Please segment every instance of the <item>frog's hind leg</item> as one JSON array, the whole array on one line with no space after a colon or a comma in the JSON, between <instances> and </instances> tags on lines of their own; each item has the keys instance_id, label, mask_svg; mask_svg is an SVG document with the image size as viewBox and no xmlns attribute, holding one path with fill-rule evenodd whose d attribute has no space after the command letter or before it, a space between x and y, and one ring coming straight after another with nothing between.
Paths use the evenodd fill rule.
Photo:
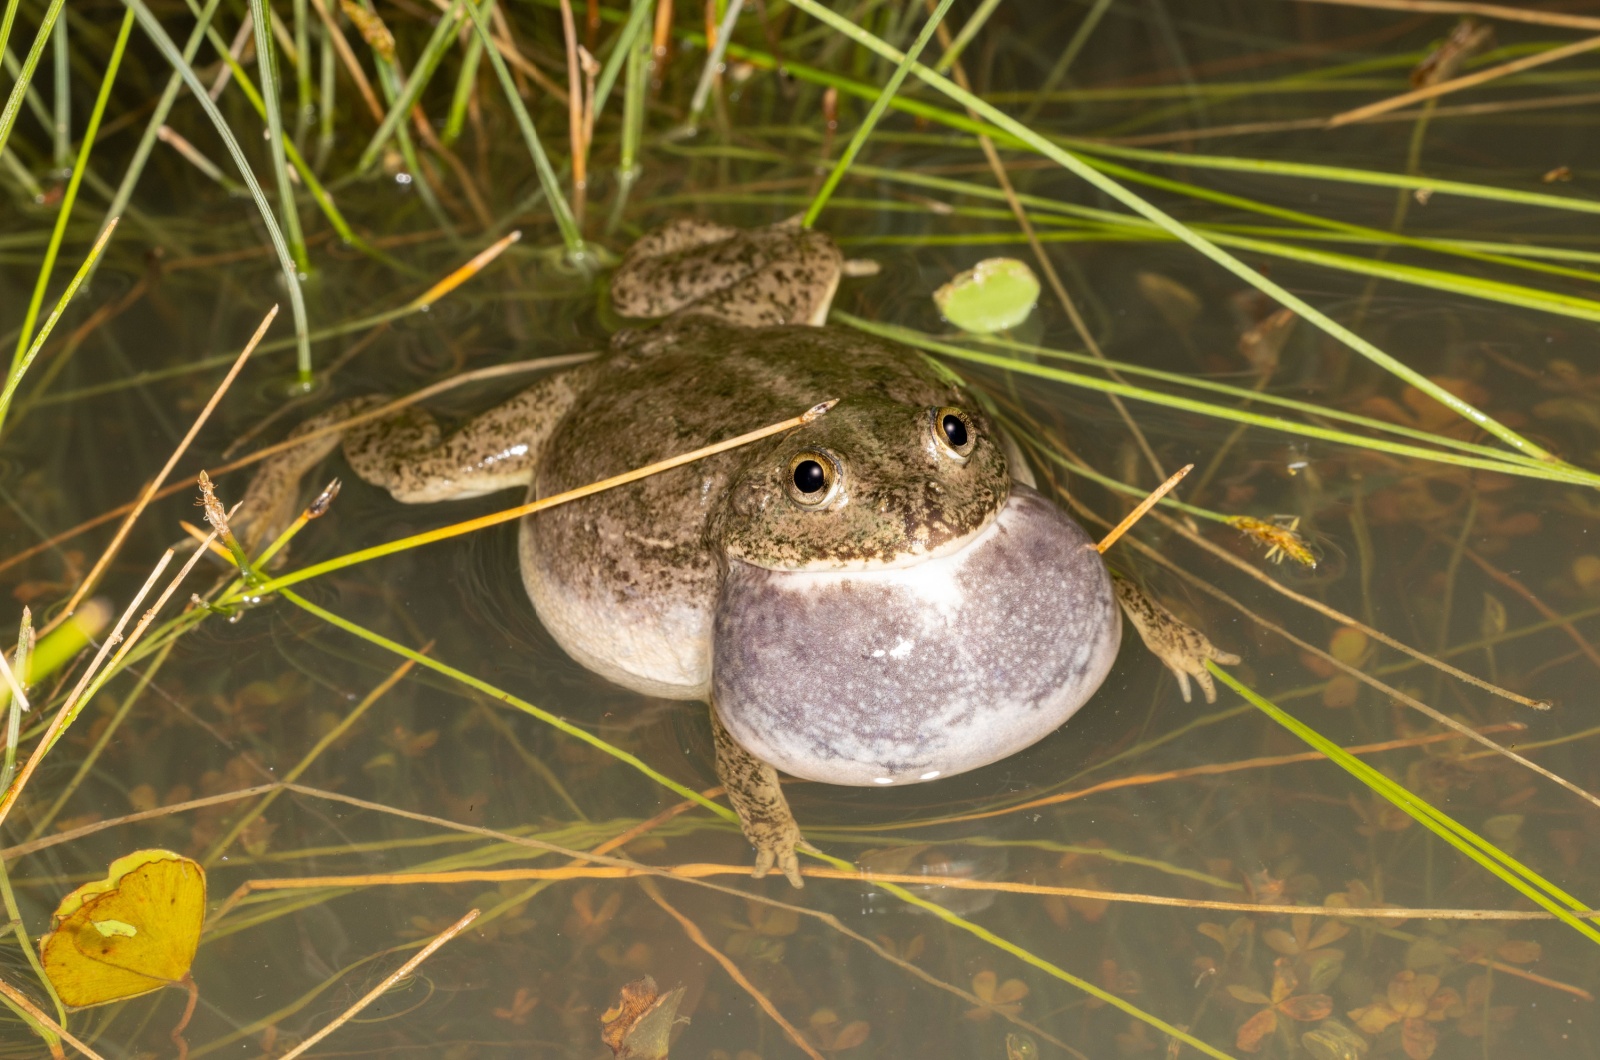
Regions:
<instances>
[{"instance_id":1,"label":"frog's hind leg","mask_svg":"<svg viewBox=\"0 0 1600 1060\"><path fill-rule=\"evenodd\" d=\"M543 444L577 398L579 370L545 378L507 401L483 413L446 437L429 413L414 406L398 411L394 416L359 424L344 432L344 456L363 480L387 489L397 501L416 504L471 498L506 489L528 486Z\"/></svg>"},{"instance_id":2,"label":"frog's hind leg","mask_svg":"<svg viewBox=\"0 0 1600 1060\"><path fill-rule=\"evenodd\" d=\"M827 234L784 223L746 231L704 221L675 221L644 236L626 254L611 278L611 298L616 311L624 317L649 318L698 316L712 318L739 328L797 324L823 324L844 267L842 254Z\"/></svg>"},{"instance_id":3,"label":"frog's hind leg","mask_svg":"<svg viewBox=\"0 0 1600 1060\"><path fill-rule=\"evenodd\" d=\"M1200 687L1207 703L1215 703L1216 693L1212 676L1205 666L1207 659L1227 665L1239 663L1239 656L1220 650L1202 633L1183 622L1164 607L1152 599L1128 578L1112 571L1112 580L1120 605L1148 648L1175 675L1185 703L1191 701L1189 678L1193 677Z\"/></svg>"},{"instance_id":4,"label":"frog's hind leg","mask_svg":"<svg viewBox=\"0 0 1600 1060\"><path fill-rule=\"evenodd\" d=\"M265 460L247 489L234 526L248 550L254 551L282 531L299 511L302 477L313 469L342 442L346 458L361 479L384 488L403 503L423 503L475 497L505 489L527 487L543 444L576 399L583 368L545 378L506 402L476 417L447 437L430 414L414 406L339 430L327 429L388 402L380 395L345 402L299 426L289 438L321 431L305 443Z\"/></svg>"},{"instance_id":5,"label":"frog's hind leg","mask_svg":"<svg viewBox=\"0 0 1600 1060\"><path fill-rule=\"evenodd\" d=\"M803 887L796 850L816 850L803 837L780 786L776 770L744 749L724 727L713 704L710 711L715 747L716 771L725 788L729 801L738 814L743 833L756 850L753 877L761 879L775 866L797 888Z\"/></svg>"}]
</instances>

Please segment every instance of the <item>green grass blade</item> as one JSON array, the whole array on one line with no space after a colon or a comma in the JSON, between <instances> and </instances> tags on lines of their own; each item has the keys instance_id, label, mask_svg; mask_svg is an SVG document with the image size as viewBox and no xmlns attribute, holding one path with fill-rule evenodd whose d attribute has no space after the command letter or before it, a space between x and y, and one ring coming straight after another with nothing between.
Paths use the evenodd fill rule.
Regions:
<instances>
[{"instance_id":1,"label":"green grass blade","mask_svg":"<svg viewBox=\"0 0 1600 1060\"><path fill-rule=\"evenodd\" d=\"M566 734L582 741L629 765L676 794L709 810L725 820L736 820L736 815L732 811L702 796L698 792L663 775L635 756L556 716L453 667L408 648L314 604L290 590L282 590L282 595L300 608L355 636L451 678L491 698L528 714Z\"/></svg>"},{"instance_id":2,"label":"green grass blade","mask_svg":"<svg viewBox=\"0 0 1600 1060\"><path fill-rule=\"evenodd\" d=\"M686 126L690 131L695 129L723 63L723 59L731 40L734 27L741 12L744 0L728 0L722 19L718 25L714 44L709 51L701 76L691 100Z\"/></svg>"},{"instance_id":3,"label":"green grass blade","mask_svg":"<svg viewBox=\"0 0 1600 1060\"><path fill-rule=\"evenodd\" d=\"M1124 998L1075 975L1020 946L968 920L939 904L921 897L899 885L879 881L872 884L908 904L927 912L999 949L1113 1007L1215 1060L1234 1060L1231 1056L1145 1011ZM842 871L859 872L859 867L848 861L825 854L810 854Z\"/></svg>"},{"instance_id":4,"label":"green grass blade","mask_svg":"<svg viewBox=\"0 0 1600 1060\"><path fill-rule=\"evenodd\" d=\"M62 197L51 239L46 248L37 279L19 332L17 345L11 364L14 373L27 353L35 325L66 230L116 75L124 55L133 24L132 13L125 14L102 78L100 89Z\"/></svg>"},{"instance_id":5,"label":"green grass blade","mask_svg":"<svg viewBox=\"0 0 1600 1060\"><path fill-rule=\"evenodd\" d=\"M866 331L963 361L977 363L1153 404L1335 443L1457 466L1496 471L1505 474L1600 488L1600 474L1541 461L1513 462L1505 458L1494 459L1373 438L1271 416L1084 375L1000 355L986 353L938 341L907 329L850 318L852 324Z\"/></svg>"},{"instance_id":6,"label":"green grass blade","mask_svg":"<svg viewBox=\"0 0 1600 1060\"><path fill-rule=\"evenodd\" d=\"M50 38L51 32L64 4L64 0L51 0L34 42L25 58L12 90L0 115L0 150L4 149L44 49ZM6 19L6 27L8 31L14 10L8 7Z\"/></svg>"},{"instance_id":7,"label":"green grass blade","mask_svg":"<svg viewBox=\"0 0 1600 1060\"><path fill-rule=\"evenodd\" d=\"M266 108L267 138L284 233L298 275L309 273L309 262L298 215L298 208L289 179L278 77L276 47L271 30L271 15L264 0L249 0L262 95ZM305 359L297 365L301 386L309 386L312 380L308 344Z\"/></svg>"},{"instance_id":8,"label":"green grass blade","mask_svg":"<svg viewBox=\"0 0 1600 1060\"><path fill-rule=\"evenodd\" d=\"M3 15L0 15L0 54L6 54L10 35L15 19L16 14L20 6L20 0L7 0L6 6Z\"/></svg>"},{"instance_id":9,"label":"green grass blade","mask_svg":"<svg viewBox=\"0 0 1600 1060\"><path fill-rule=\"evenodd\" d=\"M910 71L911 66L931 39L951 6L953 0L940 0L939 6L929 17L908 52L901 60L820 188L806 212L801 223L803 228L811 228L844 175L857 156L879 120L900 88Z\"/></svg>"},{"instance_id":10,"label":"green grass blade","mask_svg":"<svg viewBox=\"0 0 1600 1060\"><path fill-rule=\"evenodd\" d=\"M71 47L68 32L68 19L57 19L52 35L54 85L52 96L53 109L51 127L53 146L53 165L58 170L67 170L71 163Z\"/></svg>"},{"instance_id":11,"label":"green grass blade","mask_svg":"<svg viewBox=\"0 0 1600 1060\"><path fill-rule=\"evenodd\" d=\"M1589 908L1499 848L1432 806L1244 685L1221 667L1208 660L1207 667L1214 676L1263 713L1308 744L1463 853L1591 941L1600 943L1600 929L1573 914Z\"/></svg>"},{"instance_id":12,"label":"green grass blade","mask_svg":"<svg viewBox=\"0 0 1600 1060\"><path fill-rule=\"evenodd\" d=\"M459 70L446 123L440 134L441 142L447 147L453 147L463 131L468 114L469 106L476 84L483 48L481 40L474 34L467 41L465 54Z\"/></svg>"},{"instance_id":13,"label":"green grass blade","mask_svg":"<svg viewBox=\"0 0 1600 1060\"><path fill-rule=\"evenodd\" d=\"M934 69L943 74L951 69L977 34L988 21L1001 0L984 0L964 24L935 64ZM916 49L910 53L915 59Z\"/></svg>"},{"instance_id":14,"label":"green grass blade","mask_svg":"<svg viewBox=\"0 0 1600 1060\"><path fill-rule=\"evenodd\" d=\"M1316 180L1414 191L1427 189L1433 193L1551 209L1600 214L1600 201L1496 187L1466 182L1345 167L1133 148L1074 138L1057 138L1061 145L1086 155L1110 157L1190 168Z\"/></svg>"},{"instance_id":15,"label":"green grass blade","mask_svg":"<svg viewBox=\"0 0 1600 1060\"><path fill-rule=\"evenodd\" d=\"M284 146L288 162L294 166L303 183L341 240L371 258L399 271L415 276L420 274L417 270L372 246L352 229L323 185L292 141L285 141ZM197 32L201 28L229 66L232 74L232 82L246 97L258 115L265 121L267 117L266 104L246 70L231 54L226 43L209 23L209 16L200 21L204 13L194 0L185 0L197 19ZM153 119L148 131L152 139L159 131L159 124ZM217 0L207 0L207 10L213 10ZM183 79L179 73L175 77L180 85Z\"/></svg>"},{"instance_id":16,"label":"green grass blade","mask_svg":"<svg viewBox=\"0 0 1600 1060\"><path fill-rule=\"evenodd\" d=\"M923 82L973 111L1011 136L1068 169L1088 183L1160 227L1340 341L1517 450L1558 463L1552 455L1358 335L1190 228L1083 161L954 83L915 62L912 69ZM891 61L903 59L901 53L843 17L821 6L816 0L791 0L792 4Z\"/></svg>"},{"instance_id":17,"label":"green grass blade","mask_svg":"<svg viewBox=\"0 0 1600 1060\"><path fill-rule=\"evenodd\" d=\"M45 319L31 345L8 373L4 387L0 392L0 423L2 423L22 378L37 356L54 327L84 281L93 269L116 227L118 220L112 219L103 230L83 263L58 300L53 310Z\"/></svg>"},{"instance_id":18,"label":"green grass blade","mask_svg":"<svg viewBox=\"0 0 1600 1060\"><path fill-rule=\"evenodd\" d=\"M303 292L296 266L270 205L237 140L202 83L157 19L142 0L123 0L134 12L141 26L173 69L179 72L225 144L254 200L280 265L290 302L296 332L297 362L305 373L310 367L309 331Z\"/></svg>"},{"instance_id":19,"label":"green grass blade","mask_svg":"<svg viewBox=\"0 0 1600 1060\"><path fill-rule=\"evenodd\" d=\"M394 134L396 127L408 117L424 89L432 78L452 40L455 28L461 17L460 13L463 0L455 0L450 9L439 21L400 92L385 115L378 129L358 160L355 170L358 174L367 171L376 163L383 148Z\"/></svg>"},{"instance_id":20,"label":"green grass blade","mask_svg":"<svg viewBox=\"0 0 1600 1060\"><path fill-rule=\"evenodd\" d=\"M595 87L593 106L594 119L597 125L616 80L645 27L649 24L655 6L651 0L633 0L633 5L628 18L612 50L603 66Z\"/></svg>"},{"instance_id":21,"label":"green grass blade","mask_svg":"<svg viewBox=\"0 0 1600 1060\"><path fill-rule=\"evenodd\" d=\"M484 19L484 13L473 0L465 0L465 7L516 118L518 125L535 166L544 195L560 231L570 260L575 263L586 262L589 255L571 209L562 194L558 179L541 142L531 117L502 58L490 38ZM485 7L494 1L485 0Z\"/></svg>"},{"instance_id":22,"label":"green grass blade","mask_svg":"<svg viewBox=\"0 0 1600 1060\"><path fill-rule=\"evenodd\" d=\"M168 80L141 138L126 166L122 177L103 220L102 227L112 218L121 216L129 201L174 103L183 84L182 75L174 70ZM221 0L207 0L205 7L196 13L196 22L184 47L182 58L186 64L192 63Z\"/></svg>"}]
</instances>

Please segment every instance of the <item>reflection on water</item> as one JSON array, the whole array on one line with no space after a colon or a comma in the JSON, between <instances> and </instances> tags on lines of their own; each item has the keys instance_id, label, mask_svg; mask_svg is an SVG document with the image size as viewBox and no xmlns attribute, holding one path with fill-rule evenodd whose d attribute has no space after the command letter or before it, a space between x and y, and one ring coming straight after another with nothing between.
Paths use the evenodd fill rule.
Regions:
<instances>
[{"instance_id":1,"label":"reflection on water","mask_svg":"<svg viewBox=\"0 0 1600 1060\"><path fill-rule=\"evenodd\" d=\"M704 707L629 694L580 669L540 629L516 571L515 532L503 526L324 576L298 587L311 602L481 683L427 669L281 600L207 620L111 680L34 779L4 838L66 837L7 859L21 922L36 940L61 896L131 849L165 846L208 862L213 917L197 959L189 1055L281 1053L325 1025L470 907L483 917L321 1047L327 1054L601 1056L600 1018L631 979L684 988L673 1057L972 1057L1197 1055L1135 1009L1230 1056L1595 1056L1595 944L1536 905L1230 693L1190 706L1133 637L1100 694L1063 729L1014 758L962 776L893 791L792 784L789 798L810 839L879 879L748 880L749 849L732 825L507 700L542 708L697 792L716 785ZM1600 787L1588 746L1600 580L1593 488L1419 459L1128 400L1149 455L1102 394L952 360L1022 435L1042 484L1087 521L1120 519L1127 500L1074 465L1145 491L1162 469L1197 464L1167 522L1148 521L1111 558L1244 662L1238 678L1586 905L1600 900L1598 807L1407 708L1416 701L1511 746L1588 792ZM1209 2L1000 4L961 59L978 91L1044 131L1180 153L1406 172L1590 201L1595 143L1580 98L1596 75L1581 58L1333 133L1313 121L1409 88L1408 72L1453 25L1443 15ZM1599 467L1589 215L1537 205L1119 155L1136 188L1441 386L1580 467ZM177 473L218 467L231 440L259 427L263 442L345 395L408 392L464 369L601 347L610 322L591 283L553 265L558 240L505 101L484 72L451 163L428 163L437 201L394 179L399 153L362 180L346 179L375 127L337 66L337 141L321 174L375 256L340 246L302 187L314 330L398 307L513 226L523 242L429 312L318 340L319 389L282 413L294 353L287 342L258 354ZM283 291L253 210L159 144L106 261L23 384L0 437L0 541L8 557L129 499L166 459L214 388L226 358ZM1119 225L1113 204L1069 174L1001 141L1007 172L1087 328L1108 358L1237 387L1196 397L1240 409L1251 390L1466 443L1491 441L1460 418L1180 245ZM651 224L686 213L760 223L802 210L866 104L736 57L696 136L675 135L705 56L692 42L676 53L648 107L642 171L615 221L620 95L601 112L585 232L614 252ZM890 113L820 223L881 273L844 282L838 309L940 335L930 291L986 255L1032 255L971 132ZM332 460L345 490L294 542L285 570L506 506L515 493L433 508L400 506ZM108 1058L168 1054L183 995L174 990L70 1016L71 1029ZM878 85L890 71L785 11L744 15L737 43ZM0 222L0 321L18 327L54 211L11 186ZM108 523L3 569L11 599L49 618L110 540ZM565 85L559 16L541 7L511 11L539 127L552 151L566 151L566 112L535 81ZM114 185L165 73L141 42L127 60L92 169ZM183 494L156 503L119 552L102 592L124 602L194 510ZM1016 341L1076 353L1085 345L1050 286ZM1571 30L1503 22L1475 69L1571 39ZM647 887L551 851L550 846L706 873ZM1209 516L1294 527L1319 560L1311 571ZM1384 645L1372 629L1556 710L1530 711ZM429 403L454 423L513 392L516 382L477 383ZM226 798L92 832L93 824L292 777L269 805ZM924 17L919 6L859 4L858 23L904 42ZM49 138L27 113L11 147L53 196ZM413 64L431 31L420 6L381 6ZM462 57L452 49L422 103L443 128ZM79 261L105 202L85 191L61 258ZM1054 95L1033 97L1087 18L1100 19ZM43 997L19 943L0 943L0 977ZM171 124L221 160L199 109L180 102ZM7 1014L0 1056L38 1056L37 1038ZM330 878L319 886L258 891L214 916L244 882ZM1250 405L1288 420L1371 435L1346 418ZM104 66L99 30L73 22L74 47ZM219 98L236 129L261 128L231 89ZM35 701L59 703L71 674L41 683ZM206 592L223 568L205 564L182 592ZM224 500L238 500L242 475L217 475ZM73 109L87 106L96 82L74 82ZM593 47L608 56L614 3ZM1458 247L1385 242L1390 232ZM1438 916L1370 915L1386 905Z\"/></svg>"}]
</instances>

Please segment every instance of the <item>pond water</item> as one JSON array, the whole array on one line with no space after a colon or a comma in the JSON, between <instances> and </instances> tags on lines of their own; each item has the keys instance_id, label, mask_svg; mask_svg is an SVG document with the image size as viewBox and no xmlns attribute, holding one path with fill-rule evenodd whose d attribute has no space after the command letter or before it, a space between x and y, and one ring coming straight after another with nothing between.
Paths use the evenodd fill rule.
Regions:
<instances>
[{"instance_id":1,"label":"pond water","mask_svg":"<svg viewBox=\"0 0 1600 1060\"><path fill-rule=\"evenodd\" d=\"M1020 438L1041 483L1097 535L1177 466L1196 471L1107 558L1242 660L1232 678L1376 772L1354 776L1230 687L1190 704L1129 630L1112 676L1072 722L1014 758L963 775L889 791L787 784L795 816L813 843L879 877L749 880L750 848L734 825L651 778L637 763L696 793L717 785L705 707L638 696L581 669L542 629L522 589L511 523L330 572L279 596L206 610L228 586L221 562L204 561L30 778L0 840L17 919L0 942L0 978L55 1013L28 955L63 895L137 849L168 848L205 865L210 912L192 968L199 1003L182 1035L189 1055L280 1056L326 1026L472 908L479 919L315 1048L314 1055L602 1057L601 1021L625 984L647 975L679 997L670 1057L1594 1057L1600 933L1576 916L1600 899L1600 779L1593 752L1600 558L1600 383L1594 364L1597 65L1582 55L1329 130L1327 118L1413 89L1413 70L1452 40L1427 84L1539 54L1600 26L1591 4L1564 26L1320 3L1139 0L957 3L945 24L988 17L958 58L972 90L1372 344L1368 358L1033 148L999 132L991 147L1038 240L1031 247L964 105L910 78L817 222L878 274L843 281L834 312L954 345L941 356ZM306 243L312 391L296 387L293 313L268 231L204 111L182 92L100 265L23 378L0 433L0 619L55 620L111 541L120 515L65 533L134 499L172 454L269 306L283 307L266 338L103 573L92 595L120 612L197 510L193 476L208 468L226 505L241 498L249 473L220 470L345 396L407 393L479 368L601 349L619 322L603 305L605 268L641 232L683 214L760 225L804 211L895 65L784 3L748 4L695 130L685 126L706 59L707 8L679 4L652 77L640 66L638 175L619 182L627 69L595 121L581 222L591 267L572 266L497 74L458 28L398 147L361 159L379 124L312 2L276 5L287 131L363 246L342 242L302 176L290 185ZM117 4L71 4L61 77L48 45L0 169L0 337L15 346L122 15ZM43 304L46 312L89 250L171 70L138 27L131 32ZM517 504L515 492L438 506L400 506L333 456L315 477L344 480L327 514L299 531L278 573ZM494 15L566 197L573 167L561 14L541 2ZM1032 317L995 344L956 334L938 317L932 290L985 257L1054 268L1071 310L1047 281ZM104 1057L175 1056L181 988L69 1013L67 1029ZM279 213L263 125L233 75L216 102ZM440 15L432 4L383 0L403 70L415 69ZM928 18L921 4L831 4L865 30L905 46ZM525 375L451 388L426 404L453 425L517 391ZM575 35L607 63L628 5L575 4ZM20 758L83 671L83 659L35 682ZM416 311L427 288L513 229L522 239L458 288ZM380 111L397 83L345 14L341 31ZM194 68L209 87L246 14L223 4ZM41 1042L14 1011L0 1011L0 1057L42 1056ZM1133 391L1113 406L1104 369L1054 356L1086 353L1085 332ZM195 23L182 4L150 7L180 47ZM25 3L9 47L24 56L44 9ZM695 868L695 879L624 877L625 863ZM47 127L61 82L71 123L59 146ZM1482 410L1477 426L1425 393L1430 386ZM1524 755L1515 762L1446 723ZM1571 464L1526 458L1521 441Z\"/></svg>"}]
</instances>

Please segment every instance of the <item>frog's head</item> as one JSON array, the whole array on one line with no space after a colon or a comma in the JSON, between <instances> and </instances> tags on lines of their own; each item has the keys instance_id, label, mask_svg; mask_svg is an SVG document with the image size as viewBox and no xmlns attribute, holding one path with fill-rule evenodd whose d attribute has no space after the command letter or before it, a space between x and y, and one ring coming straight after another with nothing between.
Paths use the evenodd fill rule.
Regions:
<instances>
[{"instance_id":1,"label":"frog's head","mask_svg":"<svg viewBox=\"0 0 1600 1060\"><path fill-rule=\"evenodd\" d=\"M726 556L765 569L791 571L864 570L900 567L957 549L989 526L1005 502L1010 486L1006 456L986 417L977 409L958 406L913 406L875 395L846 398L825 415L755 452L733 484L726 507L712 527Z\"/></svg>"},{"instance_id":2,"label":"frog's head","mask_svg":"<svg viewBox=\"0 0 1600 1060\"><path fill-rule=\"evenodd\" d=\"M1004 449L986 418L973 409L954 406L913 408L886 401L847 399L825 416L751 456L714 531L728 562L714 622L713 704L731 734L756 756L793 775L834 784L883 785L930 780L998 761L1052 732L1093 694L1111 667L1120 641L1120 618L1106 567L1082 529L1036 491L1011 481Z\"/></svg>"}]
</instances>

